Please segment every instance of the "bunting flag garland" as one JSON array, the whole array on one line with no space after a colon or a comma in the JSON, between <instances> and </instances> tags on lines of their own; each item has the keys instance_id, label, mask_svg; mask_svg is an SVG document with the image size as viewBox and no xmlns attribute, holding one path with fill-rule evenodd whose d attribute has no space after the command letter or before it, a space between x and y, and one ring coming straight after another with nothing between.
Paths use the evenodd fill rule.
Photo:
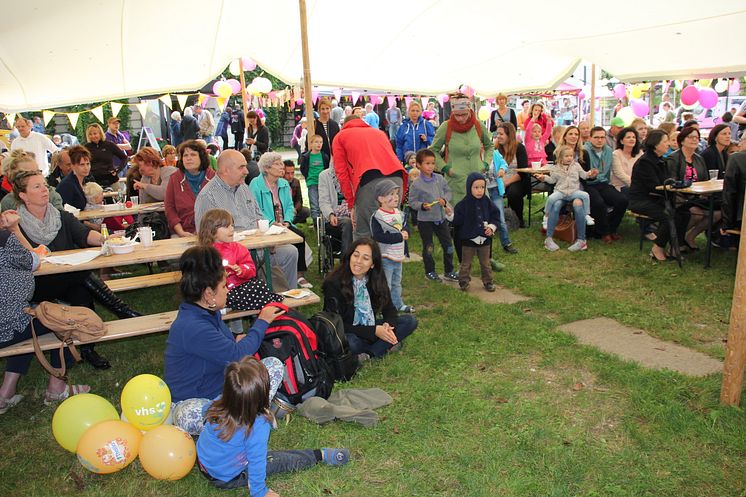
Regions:
<instances>
[{"instance_id":1,"label":"bunting flag garland","mask_svg":"<svg viewBox=\"0 0 746 497\"><path fill-rule=\"evenodd\" d=\"M209 98L209 96L205 94L199 93L197 104L204 107L205 106L207 101Z\"/></svg>"},{"instance_id":2,"label":"bunting flag garland","mask_svg":"<svg viewBox=\"0 0 746 497\"><path fill-rule=\"evenodd\" d=\"M333 90L333 92L334 98L338 101L336 102L340 102L341 97L342 93L342 89L340 88L336 88L338 89Z\"/></svg>"},{"instance_id":3,"label":"bunting flag garland","mask_svg":"<svg viewBox=\"0 0 746 497\"><path fill-rule=\"evenodd\" d=\"M352 102L353 107L357 102L360 96L360 92L354 91L351 92Z\"/></svg>"},{"instance_id":4,"label":"bunting flag garland","mask_svg":"<svg viewBox=\"0 0 746 497\"><path fill-rule=\"evenodd\" d=\"M429 97L421 97L422 108L423 110L427 109L427 106L429 102Z\"/></svg>"},{"instance_id":5,"label":"bunting flag garland","mask_svg":"<svg viewBox=\"0 0 746 497\"><path fill-rule=\"evenodd\" d=\"M187 100L189 97L189 95L181 94L177 94L176 96L180 109L183 111L185 108Z\"/></svg>"},{"instance_id":6,"label":"bunting flag garland","mask_svg":"<svg viewBox=\"0 0 746 497\"><path fill-rule=\"evenodd\" d=\"M102 105L90 110L91 113L102 123L104 123L103 105Z\"/></svg>"},{"instance_id":7,"label":"bunting flag garland","mask_svg":"<svg viewBox=\"0 0 746 497\"><path fill-rule=\"evenodd\" d=\"M10 113L6 114L6 119L9 125L12 127L14 126L15 120L17 113Z\"/></svg>"},{"instance_id":8,"label":"bunting flag garland","mask_svg":"<svg viewBox=\"0 0 746 497\"><path fill-rule=\"evenodd\" d=\"M172 102L170 94L166 94L159 97L159 99L168 109L172 109Z\"/></svg>"},{"instance_id":9,"label":"bunting flag garland","mask_svg":"<svg viewBox=\"0 0 746 497\"><path fill-rule=\"evenodd\" d=\"M407 109L408 109L410 105L413 100L413 97L409 96L404 97L404 98L406 105Z\"/></svg>"},{"instance_id":10,"label":"bunting flag garland","mask_svg":"<svg viewBox=\"0 0 746 497\"><path fill-rule=\"evenodd\" d=\"M148 101L142 101L142 102L135 104L134 104L138 110L144 120L145 116L146 118L147 109L150 102Z\"/></svg>"},{"instance_id":11,"label":"bunting flag garland","mask_svg":"<svg viewBox=\"0 0 746 497\"><path fill-rule=\"evenodd\" d=\"M66 113L67 116L70 122L73 129L73 131L76 127L80 113L81 112L76 112L74 113Z\"/></svg>"},{"instance_id":12,"label":"bunting flag garland","mask_svg":"<svg viewBox=\"0 0 746 497\"><path fill-rule=\"evenodd\" d=\"M387 99L388 107L389 109L394 107L396 104L396 97L392 95L389 95L385 98Z\"/></svg>"},{"instance_id":13,"label":"bunting flag garland","mask_svg":"<svg viewBox=\"0 0 746 497\"><path fill-rule=\"evenodd\" d=\"M112 114L115 118L118 116L124 104L123 104L116 102L112 102L110 103L112 110Z\"/></svg>"},{"instance_id":14,"label":"bunting flag garland","mask_svg":"<svg viewBox=\"0 0 746 497\"><path fill-rule=\"evenodd\" d=\"M218 97L217 96L216 101L221 112L225 110L226 105L229 99L229 97Z\"/></svg>"},{"instance_id":15,"label":"bunting flag garland","mask_svg":"<svg viewBox=\"0 0 746 497\"><path fill-rule=\"evenodd\" d=\"M44 110L43 113L43 119L45 127L48 126L49 123L53 118L56 113L53 111Z\"/></svg>"}]
</instances>

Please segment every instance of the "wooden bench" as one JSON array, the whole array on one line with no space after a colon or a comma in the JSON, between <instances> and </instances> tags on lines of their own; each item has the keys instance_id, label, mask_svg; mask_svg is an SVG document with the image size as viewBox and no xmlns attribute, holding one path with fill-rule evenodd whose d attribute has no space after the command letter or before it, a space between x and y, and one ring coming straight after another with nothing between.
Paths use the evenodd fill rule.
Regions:
<instances>
[{"instance_id":1,"label":"wooden bench","mask_svg":"<svg viewBox=\"0 0 746 497\"><path fill-rule=\"evenodd\" d=\"M178 311L169 311L156 314L106 322L106 333L96 342L103 342L167 331L176 318ZM0 349L0 357L6 357L34 352L33 343L31 339ZM288 307L296 308L311 304L320 303L320 298L314 293L302 299L285 298L284 302ZM39 337L39 342L42 350L58 349L60 342L54 334L50 333ZM223 315L224 321L257 314L258 310L250 311L233 311Z\"/></svg>"},{"instance_id":2,"label":"wooden bench","mask_svg":"<svg viewBox=\"0 0 746 497\"><path fill-rule=\"evenodd\" d=\"M181 276L181 271L173 271L171 272L156 273L147 275L132 277L113 279L105 281L110 290L114 292L126 291L167 285L179 283Z\"/></svg>"},{"instance_id":3,"label":"wooden bench","mask_svg":"<svg viewBox=\"0 0 746 497\"><path fill-rule=\"evenodd\" d=\"M647 230L650 225L656 221L654 219L646 215L638 213L628 210L629 215L635 219L639 226L640 230L639 246L639 250L642 251L643 249L643 244L646 239Z\"/></svg>"},{"instance_id":4,"label":"wooden bench","mask_svg":"<svg viewBox=\"0 0 746 497\"><path fill-rule=\"evenodd\" d=\"M724 231L726 232L726 233L739 236L741 235L740 229L729 229Z\"/></svg>"}]
</instances>

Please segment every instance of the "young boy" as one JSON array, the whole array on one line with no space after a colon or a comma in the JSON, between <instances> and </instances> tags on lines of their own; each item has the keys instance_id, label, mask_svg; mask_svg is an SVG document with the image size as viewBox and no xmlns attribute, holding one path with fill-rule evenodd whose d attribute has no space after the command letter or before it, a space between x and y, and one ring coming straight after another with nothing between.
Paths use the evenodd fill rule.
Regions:
<instances>
[{"instance_id":1,"label":"young boy","mask_svg":"<svg viewBox=\"0 0 746 497\"><path fill-rule=\"evenodd\" d=\"M320 216L320 212L318 196L318 177L321 172L329 167L330 159L328 154L322 152L323 138L321 135L314 135L309 143L309 151L301 155L300 162L300 171L306 179L306 184L308 191L311 217L315 219Z\"/></svg>"},{"instance_id":2,"label":"young boy","mask_svg":"<svg viewBox=\"0 0 746 497\"><path fill-rule=\"evenodd\" d=\"M442 175L433 173L435 166L435 155L430 149L422 149L416 153L416 165L420 172L419 178L412 182L409 191L409 205L417 214L418 227L422 241L423 255L426 277L433 281L442 281L435 270L435 262L433 256L433 232L437 237L443 250L444 278L451 281L458 281L458 275L454 272L453 259L454 250L445 216L453 211L448 203L451 199L451 190Z\"/></svg>"},{"instance_id":3,"label":"young boy","mask_svg":"<svg viewBox=\"0 0 746 497\"><path fill-rule=\"evenodd\" d=\"M455 233L462 245L462 255L460 269L458 276L459 284L462 291L466 291L469 287L471 278L470 274L473 257L477 256L480 262L482 281L485 289L489 292L494 292L496 288L493 282L490 260L490 249L492 238L500 219L498 210L493 202L489 200L485 194L486 188L486 180L482 174L474 172L468 175L466 183L466 196L455 206L453 224Z\"/></svg>"},{"instance_id":4,"label":"young boy","mask_svg":"<svg viewBox=\"0 0 746 497\"><path fill-rule=\"evenodd\" d=\"M378 242L381 252L383 269L389 286L393 305L401 312L414 313L414 308L403 303L401 293L402 263L405 257L404 252L404 245L410 234L403 225L403 215L398 208L400 200L399 188L394 181L385 178L375 185L375 193L379 206L371 218L371 231L374 239Z\"/></svg>"}]
</instances>

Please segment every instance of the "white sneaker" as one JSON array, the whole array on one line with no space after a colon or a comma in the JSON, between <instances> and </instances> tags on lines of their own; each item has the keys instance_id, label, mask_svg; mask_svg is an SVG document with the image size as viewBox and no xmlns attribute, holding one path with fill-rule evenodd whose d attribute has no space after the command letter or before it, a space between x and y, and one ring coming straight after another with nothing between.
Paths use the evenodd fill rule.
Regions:
<instances>
[{"instance_id":1,"label":"white sneaker","mask_svg":"<svg viewBox=\"0 0 746 497\"><path fill-rule=\"evenodd\" d=\"M547 229L548 221L548 217L546 216L544 216L542 222L542 229L546 231Z\"/></svg>"},{"instance_id":2,"label":"white sneaker","mask_svg":"<svg viewBox=\"0 0 746 497\"><path fill-rule=\"evenodd\" d=\"M586 215L585 218L586 224L587 226L591 226L595 225L595 221L594 218L589 215Z\"/></svg>"},{"instance_id":3,"label":"white sneaker","mask_svg":"<svg viewBox=\"0 0 746 497\"><path fill-rule=\"evenodd\" d=\"M551 237L547 237L544 242L544 247L548 250L553 252L559 250L560 248L554 241Z\"/></svg>"},{"instance_id":4,"label":"white sneaker","mask_svg":"<svg viewBox=\"0 0 746 497\"><path fill-rule=\"evenodd\" d=\"M588 249L587 244L585 240L581 240L577 239L568 249L569 251L573 252L580 251L584 251Z\"/></svg>"}]
</instances>

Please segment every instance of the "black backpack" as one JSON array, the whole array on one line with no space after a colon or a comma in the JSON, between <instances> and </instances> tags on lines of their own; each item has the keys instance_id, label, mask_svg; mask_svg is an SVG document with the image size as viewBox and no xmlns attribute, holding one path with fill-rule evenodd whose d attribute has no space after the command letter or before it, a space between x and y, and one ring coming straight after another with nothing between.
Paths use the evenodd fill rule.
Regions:
<instances>
[{"instance_id":1,"label":"black backpack","mask_svg":"<svg viewBox=\"0 0 746 497\"><path fill-rule=\"evenodd\" d=\"M333 375L335 381L349 381L355 374L360 366L356 356L351 354L345 332L342 317L336 313L325 311L321 311L310 317L309 322L317 337L318 355L327 364Z\"/></svg>"},{"instance_id":2,"label":"black backpack","mask_svg":"<svg viewBox=\"0 0 746 497\"><path fill-rule=\"evenodd\" d=\"M301 403L310 396L328 398L332 391L334 379L325 362L319 359L317 355L317 338L308 321L299 313L282 304L274 303L270 305L284 309L286 313L276 318L265 332L265 336L256 354L258 358L275 357L281 361L285 368L285 375L278 391L282 393L293 406Z\"/></svg>"}]
</instances>

